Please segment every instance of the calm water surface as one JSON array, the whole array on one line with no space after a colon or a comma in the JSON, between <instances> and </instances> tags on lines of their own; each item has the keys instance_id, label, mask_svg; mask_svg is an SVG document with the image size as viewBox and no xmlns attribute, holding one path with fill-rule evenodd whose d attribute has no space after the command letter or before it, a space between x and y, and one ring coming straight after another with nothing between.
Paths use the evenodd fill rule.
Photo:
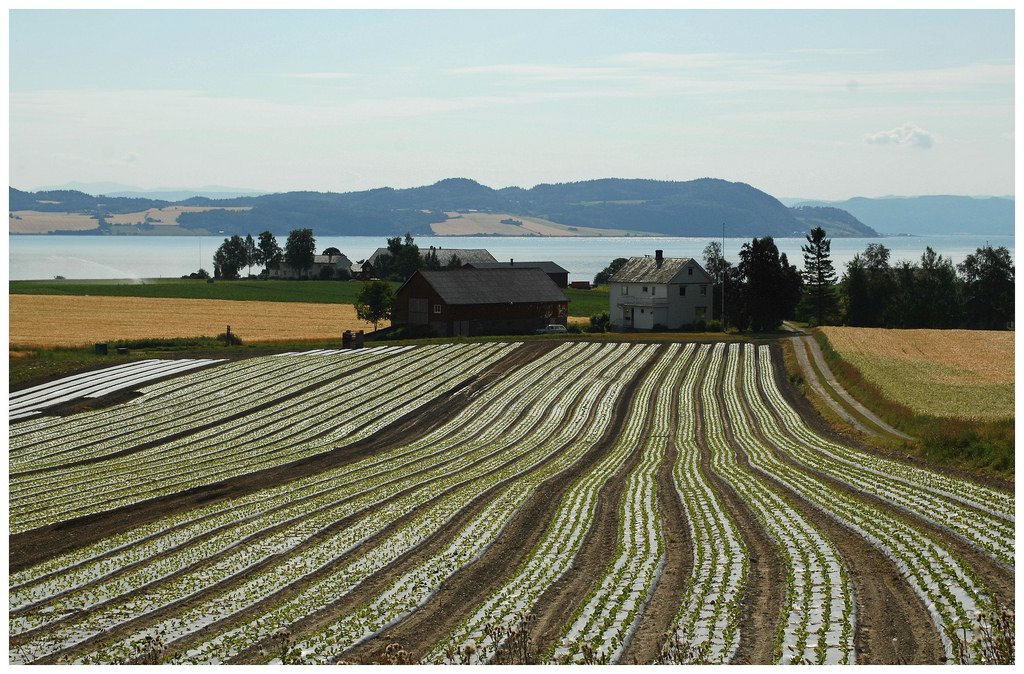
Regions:
<instances>
[{"instance_id":1,"label":"calm water surface","mask_svg":"<svg viewBox=\"0 0 1024 674\"><path fill-rule=\"evenodd\" d=\"M70 279L97 279L179 277L202 268L212 272L212 256L224 237L102 237L49 235L45 236L9 236L9 280L51 279L58 275ZM663 249L666 257L692 257L702 260L703 249L710 239L693 237L653 237L561 238L521 237L418 237L415 242L423 249L431 245L443 248L486 248L498 260L552 260L568 270L570 280L590 280L614 258L653 254L656 249ZM881 243L891 249L891 263L901 260L919 261L927 245L956 263L986 244L1008 247L1015 260L1014 237L956 235L952 236L833 239L831 247L832 259L841 277L848 261L870 243ZM378 247L386 245L385 237L317 237L317 251L336 246L353 261L365 259ZM805 243L804 238L781 238L775 240L780 252L786 253L791 263L803 268L800 246ZM726 238L725 245L726 257L735 263L740 247L750 238ZM282 245L286 237L278 237Z\"/></svg>"}]
</instances>

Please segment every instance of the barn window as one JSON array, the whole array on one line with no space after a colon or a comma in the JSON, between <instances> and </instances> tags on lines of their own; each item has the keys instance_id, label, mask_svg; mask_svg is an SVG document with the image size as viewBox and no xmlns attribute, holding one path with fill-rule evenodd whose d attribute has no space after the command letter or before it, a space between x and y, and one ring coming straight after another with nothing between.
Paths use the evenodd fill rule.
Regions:
<instances>
[{"instance_id":1,"label":"barn window","mask_svg":"<svg viewBox=\"0 0 1024 674\"><path fill-rule=\"evenodd\" d=\"M686 286L682 284L679 288L679 295L681 296L685 296L686 294Z\"/></svg>"},{"instance_id":2,"label":"barn window","mask_svg":"<svg viewBox=\"0 0 1024 674\"><path fill-rule=\"evenodd\" d=\"M433 313L436 314L441 314L441 309L442 305L440 304L434 304L433 307Z\"/></svg>"},{"instance_id":3,"label":"barn window","mask_svg":"<svg viewBox=\"0 0 1024 674\"><path fill-rule=\"evenodd\" d=\"M706 285L702 285L701 288L701 295L704 296L707 294L707 287Z\"/></svg>"},{"instance_id":4,"label":"barn window","mask_svg":"<svg viewBox=\"0 0 1024 674\"><path fill-rule=\"evenodd\" d=\"M621 294L623 295L627 295L628 293L628 286L626 285L622 285L621 288Z\"/></svg>"},{"instance_id":5,"label":"barn window","mask_svg":"<svg viewBox=\"0 0 1024 674\"><path fill-rule=\"evenodd\" d=\"M692 267L688 267L688 275L691 276L693 275L693 269Z\"/></svg>"},{"instance_id":6,"label":"barn window","mask_svg":"<svg viewBox=\"0 0 1024 674\"><path fill-rule=\"evenodd\" d=\"M648 291L648 287L647 286L643 286L642 288L642 292L645 293L649 292Z\"/></svg>"}]
</instances>

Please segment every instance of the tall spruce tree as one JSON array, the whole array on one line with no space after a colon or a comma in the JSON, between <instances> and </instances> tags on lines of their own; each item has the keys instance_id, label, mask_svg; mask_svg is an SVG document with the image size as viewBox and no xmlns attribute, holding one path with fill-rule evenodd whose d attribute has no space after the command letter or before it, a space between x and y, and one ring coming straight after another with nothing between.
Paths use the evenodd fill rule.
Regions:
<instances>
[{"instance_id":1,"label":"tall spruce tree","mask_svg":"<svg viewBox=\"0 0 1024 674\"><path fill-rule=\"evenodd\" d=\"M826 324L826 318L835 312L836 305L833 289L837 276L830 257L830 248L831 240L827 238L825 230L820 227L814 227L806 237L807 245L801 246L804 260L804 270L802 274L806 290L813 302L818 325Z\"/></svg>"}]
</instances>

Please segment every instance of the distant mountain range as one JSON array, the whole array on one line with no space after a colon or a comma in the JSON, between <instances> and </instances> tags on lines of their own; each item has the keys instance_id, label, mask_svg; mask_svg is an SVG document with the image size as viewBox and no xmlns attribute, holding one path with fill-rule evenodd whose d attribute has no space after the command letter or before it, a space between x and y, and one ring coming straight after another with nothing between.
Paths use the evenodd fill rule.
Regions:
<instances>
[{"instance_id":1,"label":"distant mountain range","mask_svg":"<svg viewBox=\"0 0 1024 674\"><path fill-rule=\"evenodd\" d=\"M1014 236L1015 210L1015 200L1010 197L980 197L936 195L932 196L868 198L858 197L843 201L795 201L794 207L829 207L841 209L872 228L882 233L893 235L899 234L920 235L968 234Z\"/></svg>"},{"instance_id":2,"label":"distant mountain range","mask_svg":"<svg viewBox=\"0 0 1024 674\"><path fill-rule=\"evenodd\" d=\"M215 185L183 198L155 198L156 192L113 191L95 196L79 189L26 192L10 187L10 212L81 213L96 219L97 227L79 234L158 234L167 217L150 209L174 210L169 227L161 233L231 235L270 231L283 236L296 227L311 227L318 236L361 235L432 234L431 224L442 222L453 212L480 212L541 219L562 225L672 236L721 236L724 223L727 236L802 236L814 226L822 226L831 237L873 237L879 233L920 235L965 233L972 234L1013 235L1014 205L1013 198L944 196L857 198L839 202L792 200L790 206L750 185L709 178L682 182L611 178L579 182L493 189L468 179L452 178L427 186L404 189L383 188L349 193L294 192L239 196ZM125 224L124 214L144 214L137 225ZM131 187L103 182L92 187ZM176 197L188 192L165 192Z\"/></svg>"},{"instance_id":3,"label":"distant mountain range","mask_svg":"<svg viewBox=\"0 0 1024 674\"><path fill-rule=\"evenodd\" d=\"M109 182L88 183L71 182L62 185L38 187L32 190L38 192L65 191L78 191L93 195L102 195L112 197L143 198L175 202L198 196L214 199L227 199L245 196L256 196L267 193L259 190L212 185L195 188L164 188L144 189L138 186Z\"/></svg>"},{"instance_id":4,"label":"distant mountain range","mask_svg":"<svg viewBox=\"0 0 1024 674\"><path fill-rule=\"evenodd\" d=\"M74 212L96 217L99 227L84 234L153 233L153 225L140 225L138 231L126 231L125 225L110 225L113 216L175 206L194 207L175 216L179 233L214 234L255 234L268 229L276 234L285 234L297 227L310 227L319 236L358 235L433 234L430 224L446 221L449 213L475 211L539 218L566 226L612 229L671 236L721 236L724 223L727 236L802 236L813 226L821 225L833 236L875 236L876 232L840 209L811 207L790 209L771 196L746 184L710 178L681 182L634 179L606 179L560 184L542 184L529 189L511 187L496 190L468 179L452 178L427 186L404 189L383 188L347 193L293 192L225 198L198 196L175 200L109 193L97 197L76 189L28 192L10 188L10 211Z\"/></svg>"}]
</instances>

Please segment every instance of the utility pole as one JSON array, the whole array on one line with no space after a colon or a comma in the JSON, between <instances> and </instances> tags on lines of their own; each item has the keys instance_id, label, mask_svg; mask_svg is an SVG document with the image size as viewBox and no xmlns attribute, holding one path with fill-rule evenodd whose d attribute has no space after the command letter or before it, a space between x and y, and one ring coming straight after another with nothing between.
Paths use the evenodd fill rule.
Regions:
<instances>
[{"instance_id":1,"label":"utility pole","mask_svg":"<svg viewBox=\"0 0 1024 674\"><path fill-rule=\"evenodd\" d=\"M722 293L721 314L720 318L724 332L726 328L725 309L726 281L727 273L725 265L725 224L723 221L722 226L722 263L721 267L722 279Z\"/></svg>"}]
</instances>

